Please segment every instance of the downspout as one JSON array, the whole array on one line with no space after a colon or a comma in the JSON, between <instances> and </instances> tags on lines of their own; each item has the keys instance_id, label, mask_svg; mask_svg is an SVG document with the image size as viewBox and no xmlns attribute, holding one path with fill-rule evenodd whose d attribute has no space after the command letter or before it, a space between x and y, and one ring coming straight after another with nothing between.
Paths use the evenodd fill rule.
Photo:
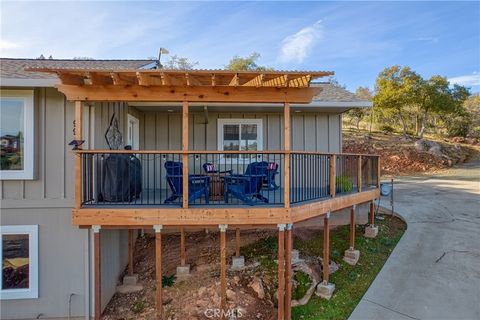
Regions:
<instances>
[{"instance_id":1,"label":"downspout","mask_svg":"<svg viewBox=\"0 0 480 320\"><path fill-rule=\"evenodd\" d=\"M84 269L85 275L85 282L84 280L85 286L85 319L88 320L90 319L91 305L91 297L90 299L91 285L90 269L91 259L91 243L90 239L91 237L90 233L90 229L86 229L85 250L84 254L85 258L85 271Z\"/></svg>"}]
</instances>

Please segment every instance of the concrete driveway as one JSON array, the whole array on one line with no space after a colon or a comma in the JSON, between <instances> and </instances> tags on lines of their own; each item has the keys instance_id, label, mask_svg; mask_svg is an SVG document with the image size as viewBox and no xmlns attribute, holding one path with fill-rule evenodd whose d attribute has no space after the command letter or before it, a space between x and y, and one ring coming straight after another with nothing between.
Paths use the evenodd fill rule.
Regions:
<instances>
[{"instance_id":1,"label":"concrete driveway","mask_svg":"<svg viewBox=\"0 0 480 320\"><path fill-rule=\"evenodd\" d=\"M408 177L400 179L395 187L396 211L407 221L408 229L379 274L350 317L351 320L400 319L480 319L480 162L474 162L430 177ZM388 205L388 200L382 200L384 206Z\"/></svg>"}]
</instances>

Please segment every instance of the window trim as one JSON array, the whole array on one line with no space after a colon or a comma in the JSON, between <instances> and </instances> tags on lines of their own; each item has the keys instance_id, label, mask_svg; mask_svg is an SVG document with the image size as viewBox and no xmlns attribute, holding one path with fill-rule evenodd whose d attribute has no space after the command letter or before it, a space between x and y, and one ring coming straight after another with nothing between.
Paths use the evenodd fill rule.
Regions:
<instances>
[{"instance_id":1,"label":"window trim","mask_svg":"<svg viewBox=\"0 0 480 320\"><path fill-rule=\"evenodd\" d=\"M34 171L34 158L35 150L34 133L35 129L34 122L34 105L33 101L34 97L34 90L0 90L0 99L17 99L25 101L24 102L24 166L23 170L0 170L0 180L32 180L35 178Z\"/></svg>"},{"instance_id":2,"label":"window trim","mask_svg":"<svg viewBox=\"0 0 480 320\"><path fill-rule=\"evenodd\" d=\"M217 151L223 151L224 138L223 131L224 125L230 125L228 124L239 125L245 125L252 124L257 125L257 151L263 151L263 119L237 119L225 118L217 119ZM233 158L228 161L238 161L238 158ZM223 155L220 157L222 158L225 156ZM254 153L256 152L251 152Z\"/></svg>"},{"instance_id":3,"label":"window trim","mask_svg":"<svg viewBox=\"0 0 480 320\"><path fill-rule=\"evenodd\" d=\"M10 289L2 290L3 284L2 285L3 277L3 273L0 279L0 300L25 299L33 299L38 298L38 225L12 225L8 226L0 226L0 251L1 249L0 256L1 262L3 265L3 235L8 234L29 234L29 289Z\"/></svg>"}]
</instances>

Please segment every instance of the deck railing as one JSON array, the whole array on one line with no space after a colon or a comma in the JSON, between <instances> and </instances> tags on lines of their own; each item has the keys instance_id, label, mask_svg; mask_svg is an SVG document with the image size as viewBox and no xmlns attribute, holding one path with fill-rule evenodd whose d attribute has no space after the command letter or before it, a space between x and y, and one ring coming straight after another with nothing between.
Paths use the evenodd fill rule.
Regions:
<instances>
[{"instance_id":1,"label":"deck railing","mask_svg":"<svg viewBox=\"0 0 480 320\"><path fill-rule=\"evenodd\" d=\"M146 151L120 150L116 151L98 150L81 150L76 153L81 159L81 181L78 185L81 190L81 206L117 207L124 206L173 206L177 207L194 206L283 206L287 196L291 205L299 203L324 199L367 190L379 186L378 156L372 155L338 154L327 154L314 152L256 151ZM184 189L188 189L188 202L183 201ZM289 168L285 168L285 158L289 156ZM186 169L182 168L184 159L188 159ZM291 186L285 191L284 185ZM188 178L183 178L186 171ZM290 184L285 182L287 176Z\"/></svg>"}]
</instances>

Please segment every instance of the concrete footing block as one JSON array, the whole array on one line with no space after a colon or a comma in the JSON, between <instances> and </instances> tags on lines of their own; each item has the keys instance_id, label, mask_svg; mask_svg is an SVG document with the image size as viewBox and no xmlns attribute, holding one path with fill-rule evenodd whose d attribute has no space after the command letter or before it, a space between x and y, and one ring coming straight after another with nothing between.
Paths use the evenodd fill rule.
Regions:
<instances>
[{"instance_id":1,"label":"concrete footing block","mask_svg":"<svg viewBox=\"0 0 480 320\"><path fill-rule=\"evenodd\" d=\"M176 272L176 276L177 278L186 277L190 275L190 266L191 265L187 264L183 266L177 266Z\"/></svg>"},{"instance_id":2,"label":"concrete footing block","mask_svg":"<svg viewBox=\"0 0 480 320\"><path fill-rule=\"evenodd\" d=\"M375 238L378 234L378 226L374 226L370 225L365 228L365 231L364 236L368 238Z\"/></svg>"},{"instance_id":3,"label":"concrete footing block","mask_svg":"<svg viewBox=\"0 0 480 320\"><path fill-rule=\"evenodd\" d=\"M299 251L295 249L292 249L292 259L291 261L292 265L298 264L304 261L304 260L300 258L299 253Z\"/></svg>"},{"instance_id":4,"label":"concrete footing block","mask_svg":"<svg viewBox=\"0 0 480 320\"><path fill-rule=\"evenodd\" d=\"M235 270L234 271L238 270L242 270L245 266L245 260L244 256L234 256L233 258L232 256L232 261L231 270Z\"/></svg>"},{"instance_id":5,"label":"concrete footing block","mask_svg":"<svg viewBox=\"0 0 480 320\"><path fill-rule=\"evenodd\" d=\"M136 285L138 281L138 274L133 274L131 275L125 275L123 278L123 285Z\"/></svg>"},{"instance_id":6,"label":"concrete footing block","mask_svg":"<svg viewBox=\"0 0 480 320\"><path fill-rule=\"evenodd\" d=\"M345 262L353 266L357 264L358 261L360 256L360 252L359 250L349 249L345 251L343 259Z\"/></svg>"},{"instance_id":7,"label":"concrete footing block","mask_svg":"<svg viewBox=\"0 0 480 320\"><path fill-rule=\"evenodd\" d=\"M119 286L117 286L116 291L123 294L137 292L143 290L143 285L138 283L138 274L134 274L132 275L125 275L123 279L123 284Z\"/></svg>"},{"instance_id":8,"label":"concrete footing block","mask_svg":"<svg viewBox=\"0 0 480 320\"><path fill-rule=\"evenodd\" d=\"M324 299L330 300L333 295L335 289L335 285L331 283L326 283L322 282L316 286L316 295Z\"/></svg>"}]
</instances>

